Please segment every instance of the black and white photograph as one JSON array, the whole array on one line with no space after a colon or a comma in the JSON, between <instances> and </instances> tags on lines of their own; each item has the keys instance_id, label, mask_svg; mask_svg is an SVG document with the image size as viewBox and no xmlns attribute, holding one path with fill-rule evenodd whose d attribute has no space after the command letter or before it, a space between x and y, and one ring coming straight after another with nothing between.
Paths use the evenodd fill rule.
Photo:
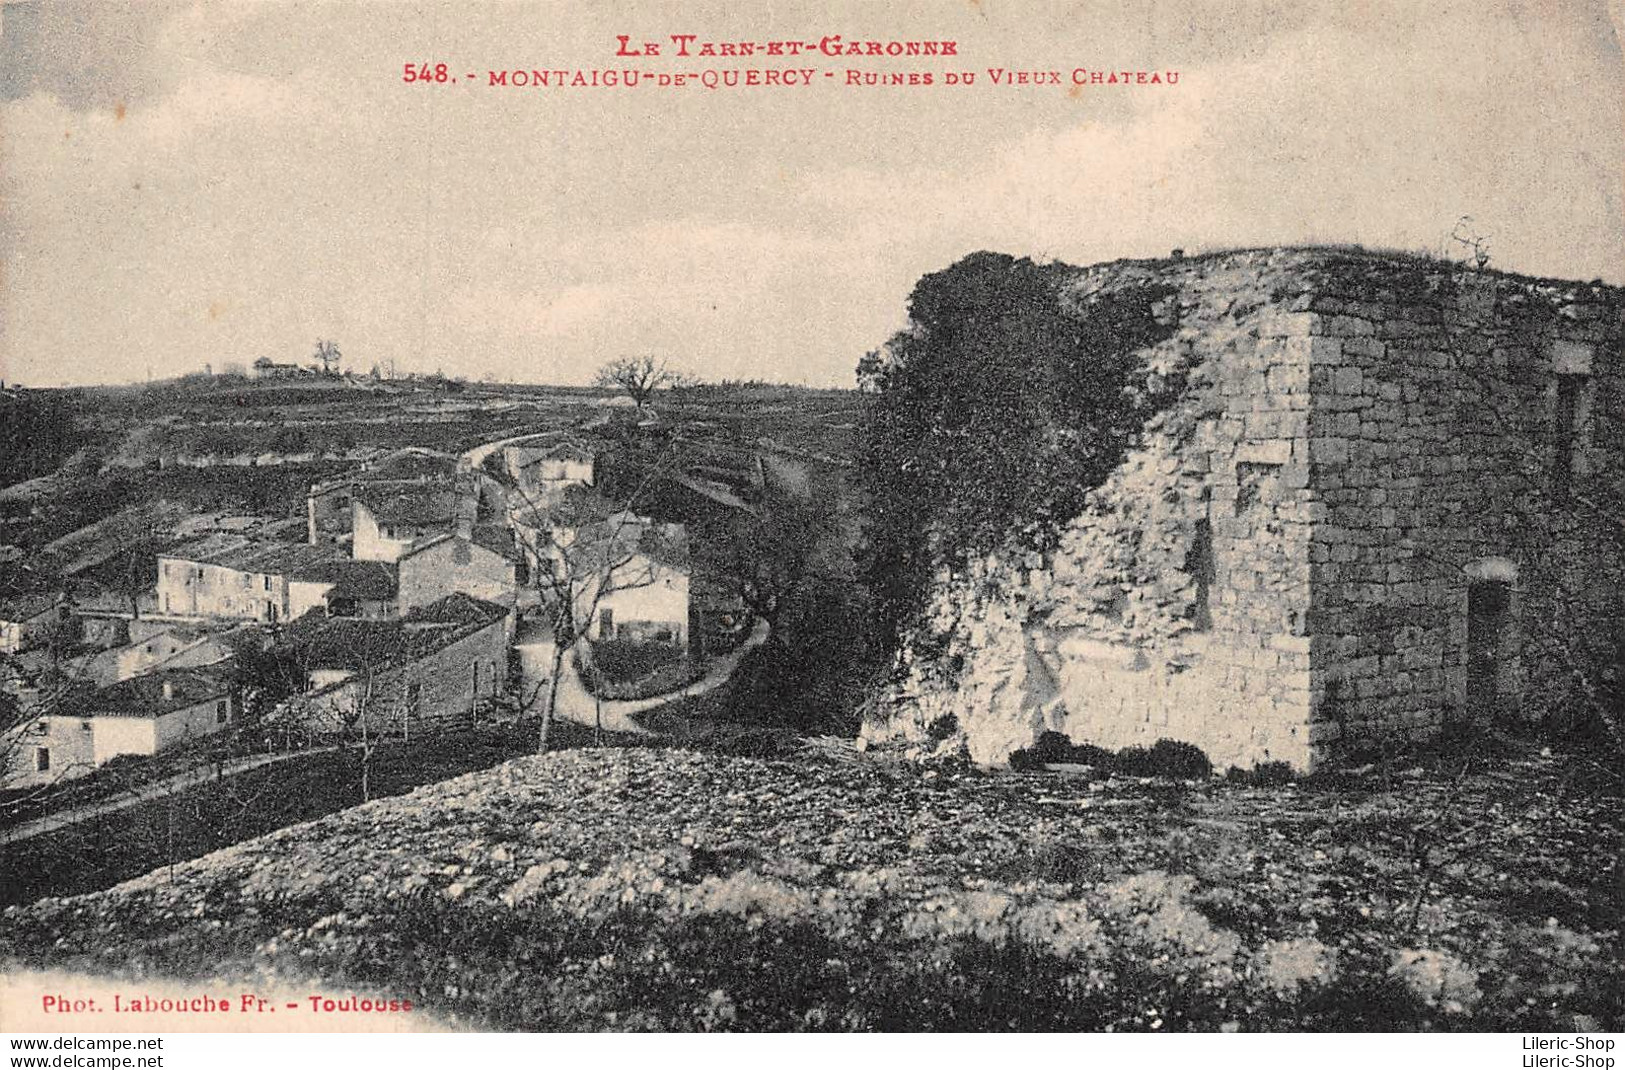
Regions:
<instances>
[{"instance_id":1,"label":"black and white photograph","mask_svg":"<svg viewBox=\"0 0 1625 1070\"><path fill-rule=\"evenodd\" d=\"M564 4L561 0L16 0L0 4L0 1025L9 1066L262 1066L657 1058L647 1034L752 1033L750 1049L684 1040L685 1062L1041 1059L1065 1065L1615 1067L1625 1016L1625 80L1622 0L932 0ZM521 1034L595 1034L549 1049L511 1047ZM973 1034L913 1047L855 1034ZM842 1034L801 1050L762 1034Z\"/></svg>"}]
</instances>

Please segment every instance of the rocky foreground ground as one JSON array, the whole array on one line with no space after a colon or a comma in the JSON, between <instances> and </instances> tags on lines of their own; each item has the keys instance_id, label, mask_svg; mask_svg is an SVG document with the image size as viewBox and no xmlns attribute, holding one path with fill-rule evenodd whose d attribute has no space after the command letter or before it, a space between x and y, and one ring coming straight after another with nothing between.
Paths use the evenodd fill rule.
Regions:
<instances>
[{"instance_id":1,"label":"rocky foreground ground","mask_svg":"<svg viewBox=\"0 0 1625 1070\"><path fill-rule=\"evenodd\" d=\"M271 985L358 989L409 999L442 1022L505 1029L1621 1029L1621 799L1616 781L1592 762L1529 752L1467 766L1383 767L1340 778L1276 786L925 769L839 752L769 762L653 748L568 751L519 760L291 828L95 894L8 909L0 937L0 962L144 978L238 977Z\"/></svg>"}]
</instances>

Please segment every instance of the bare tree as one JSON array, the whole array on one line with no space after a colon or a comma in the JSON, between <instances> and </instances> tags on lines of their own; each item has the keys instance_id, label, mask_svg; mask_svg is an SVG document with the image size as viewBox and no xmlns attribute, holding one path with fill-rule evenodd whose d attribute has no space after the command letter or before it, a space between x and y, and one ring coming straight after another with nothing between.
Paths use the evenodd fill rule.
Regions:
<instances>
[{"instance_id":1,"label":"bare tree","mask_svg":"<svg viewBox=\"0 0 1625 1070\"><path fill-rule=\"evenodd\" d=\"M646 354L641 356L616 358L600 367L595 377L595 384L601 387L622 390L640 410L645 409L650 399L658 390L688 385L692 380L691 376L669 364L665 359Z\"/></svg>"},{"instance_id":2,"label":"bare tree","mask_svg":"<svg viewBox=\"0 0 1625 1070\"><path fill-rule=\"evenodd\" d=\"M781 496L758 515L728 514L702 526L700 536L709 564L727 578L753 616L769 622L771 642L782 642L781 617L793 596L808 580L816 544L832 533L831 514L818 503Z\"/></svg>"},{"instance_id":3,"label":"bare tree","mask_svg":"<svg viewBox=\"0 0 1625 1070\"><path fill-rule=\"evenodd\" d=\"M9 658L0 655L0 676L28 675L33 677L36 695L26 705L15 695L0 690L0 788L8 787L10 782L25 778L18 775L40 746L50 747L50 739L45 733L48 718L64 708L70 698L95 686L85 671L83 659L63 658L60 636L55 634L48 645L49 661L31 670L20 668ZM19 793L8 799L8 808L15 812L28 809L62 784L94 768L86 763L59 764L53 760L53 776L26 789L12 788Z\"/></svg>"},{"instance_id":4,"label":"bare tree","mask_svg":"<svg viewBox=\"0 0 1625 1070\"><path fill-rule=\"evenodd\" d=\"M334 738L341 753L359 747L358 789L362 802L370 801L374 760L380 743L392 735L409 738L412 701L398 673L408 653L409 635L404 629L390 627L384 622L358 622L344 619L304 624L304 634L294 637L273 656L274 670L287 680L287 697L278 707L277 718L298 726L299 730ZM311 672L335 657L349 665L348 677L314 693L308 686Z\"/></svg>"},{"instance_id":5,"label":"bare tree","mask_svg":"<svg viewBox=\"0 0 1625 1070\"><path fill-rule=\"evenodd\" d=\"M1491 258L1489 236L1479 231L1471 216L1463 215L1457 221L1450 235L1452 241L1464 248L1467 259L1480 272L1486 268Z\"/></svg>"},{"instance_id":6,"label":"bare tree","mask_svg":"<svg viewBox=\"0 0 1625 1070\"><path fill-rule=\"evenodd\" d=\"M529 535L520 535L537 561L531 576L552 629L553 649L548 679L527 694L521 693L520 713L528 713L543 698L537 751L546 752L565 659L598 616L600 607L607 594L652 585L659 577L648 555L650 535L632 509L662 469L669 448L644 473L638 485L619 507L590 488L573 488L561 496L539 496L522 486L513 488L520 507L509 514Z\"/></svg>"},{"instance_id":7,"label":"bare tree","mask_svg":"<svg viewBox=\"0 0 1625 1070\"><path fill-rule=\"evenodd\" d=\"M23 765L39 741L34 729L38 719L38 711L24 709L15 697L0 690L0 788L19 790L13 786L23 772ZM55 785L47 783L36 785L7 800L7 809L16 812L25 810Z\"/></svg>"},{"instance_id":8,"label":"bare tree","mask_svg":"<svg viewBox=\"0 0 1625 1070\"><path fill-rule=\"evenodd\" d=\"M326 374L334 374L341 359L341 354L337 343L331 340L318 340L314 354L315 359L321 364Z\"/></svg>"}]
</instances>

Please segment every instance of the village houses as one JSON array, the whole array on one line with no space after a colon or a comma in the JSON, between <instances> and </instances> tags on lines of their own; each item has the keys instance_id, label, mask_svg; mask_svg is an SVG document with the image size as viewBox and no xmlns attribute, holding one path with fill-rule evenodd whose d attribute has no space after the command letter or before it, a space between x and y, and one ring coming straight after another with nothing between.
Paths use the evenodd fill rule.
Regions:
<instances>
[{"instance_id":1,"label":"village houses","mask_svg":"<svg viewBox=\"0 0 1625 1070\"><path fill-rule=\"evenodd\" d=\"M295 363L280 363L263 356L253 361L252 368L254 377L258 379L286 379L314 375L312 371Z\"/></svg>"},{"instance_id":2,"label":"village houses","mask_svg":"<svg viewBox=\"0 0 1625 1070\"><path fill-rule=\"evenodd\" d=\"M229 627L172 624L128 644L80 656L69 663L72 677L105 686L162 669L177 668L198 668L218 665L235 657L236 649L230 638Z\"/></svg>"},{"instance_id":3,"label":"village houses","mask_svg":"<svg viewBox=\"0 0 1625 1070\"><path fill-rule=\"evenodd\" d=\"M341 733L355 729L364 717L368 732L405 736L429 726L457 721L495 699L505 689L508 664L508 607L457 592L391 621L306 617L290 628L279 650L303 676L303 692L278 714L315 734Z\"/></svg>"},{"instance_id":4,"label":"village houses","mask_svg":"<svg viewBox=\"0 0 1625 1070\"><path fill-rule=\"evenodd\" d=\"M562 524L549 532L549 543L542 551L542 566L562 580L566 569L574 569L577 574L569 577L577 605L592 608L592 620L583 622L586 635L597 641L619 640L685 647L688 641L690 608L690 566L686 530L682 524L660 523L624 510L605 519L576 526Z\"/></svg>"},{"instance_id":5,"label":"village houses","mask_svg":"<svg viewBox=\"0 0 1625 1070\"><path fill-rule=\"evenodd\" d=\"M504 469L521 492L545 497L557 493L570 486L593 486L595 455L590 448L574 440L544 445L511 445L503 448Z\"/></svg>"},{"instance_id":6,"label":"village houses","mask_svg":"<svg viewBox=\"0 0 1625 1070\"><path fill-rule=\"evenodd\" d=\"M311 486L298 543L280 527L210 519L190 540L157 554L157 581L133 614L122 603L97 606L114 624L97 646L47 673L13 672L16 696L35 696L29 716L16 726L5 769L9 785L36 785L85 774L119 755L154 755L231 728L240 714L230 675L245 645L269 651L295 667L295 696L272 715L315 735L365 730L405 736L464 718L504 695L522 585L538 567L547 575L565 574L567 557L593 548L594 561L571 576L579 604L593 607L581 636L596 641L647 643L686 649L691 633L690 566L685 528L612 508L593 489L595 453L574 441L503 451L504 468L515 484L508 488L450 455L413 448L394 452L350 475ZM4 602L8 652L34 646L67 617L68 604L60 594ZM499 522L481 522L494 504Z\"/></svg>"},{"instance_id":7,"label":"village houses","mask_svg":"<svg viewBox=\"0 0 1625 1070\"><path fill-rule=\"evenodd\" d=\"M236 707L230 683L224 676L191 669L170 669L135 677L105 688L78 688L46 712L28 718L7 732L0 750L7 757L6 782L9 787L33 786L81 776L121 755L152 756L227 730L234 722Z\"/></svg>"},{"instance_id":8,"label":"village houses","mask_svg":"<svg viewBox=\"0 0 1625 1070\"><path fill-rule=\"evenodd\" d=\"M329 545L314 546L298 543L270 542L229 534L214 534L158 555L157 611L164 616L183 618L250 620L271 623L287 620L292 615L289 576L316 563L342 559L342 551Z\"/></svg>"},{"instance_id":9,"label":"village houses","mask_svg":"<svg viewBox=\"0 0 1625 1070\"><path fill-rule=\"evenodd\" d=\"M367 462L355 471L311 486L306 498L307 541L313 544L324 542L346 542L350 537L354 523L353 501L361 488L366 488L376 497L388 489L404 492L435 489L455 490L459 469L458 458L441 452L408 446Z\"/></svg>"}]
</instances>

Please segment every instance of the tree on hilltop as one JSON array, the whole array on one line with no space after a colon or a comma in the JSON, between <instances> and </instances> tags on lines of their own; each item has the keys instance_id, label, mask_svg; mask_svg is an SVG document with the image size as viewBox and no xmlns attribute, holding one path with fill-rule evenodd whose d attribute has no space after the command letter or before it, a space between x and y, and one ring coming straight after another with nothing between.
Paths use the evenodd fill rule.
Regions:
<instances>
[{"instance_id":1,"label":"tree on hilltop","mask_svg":"<svg viewBox=\"0 0 1625 1070\"><path fill-rule=\"evenodd\" d=\"M315 359L322 365L325 374L334 374L341 359L341 353L336 342L329 340L318 340L314 355Z\"/></svg>"},{"instance_id":2,"label":"tree on hilltop","mask_svg":"<svg viewBox=\"0 0 1625 1070\"><path fill-rule=\"evenodd\" d=\"M641 356L616 358L601 366L595 375L595 385L623 391L641 411L651 398L658 390L688 385L692 380L691 376L668 363L665 359L646 354Z\"/></svg>"}]
</instances>

